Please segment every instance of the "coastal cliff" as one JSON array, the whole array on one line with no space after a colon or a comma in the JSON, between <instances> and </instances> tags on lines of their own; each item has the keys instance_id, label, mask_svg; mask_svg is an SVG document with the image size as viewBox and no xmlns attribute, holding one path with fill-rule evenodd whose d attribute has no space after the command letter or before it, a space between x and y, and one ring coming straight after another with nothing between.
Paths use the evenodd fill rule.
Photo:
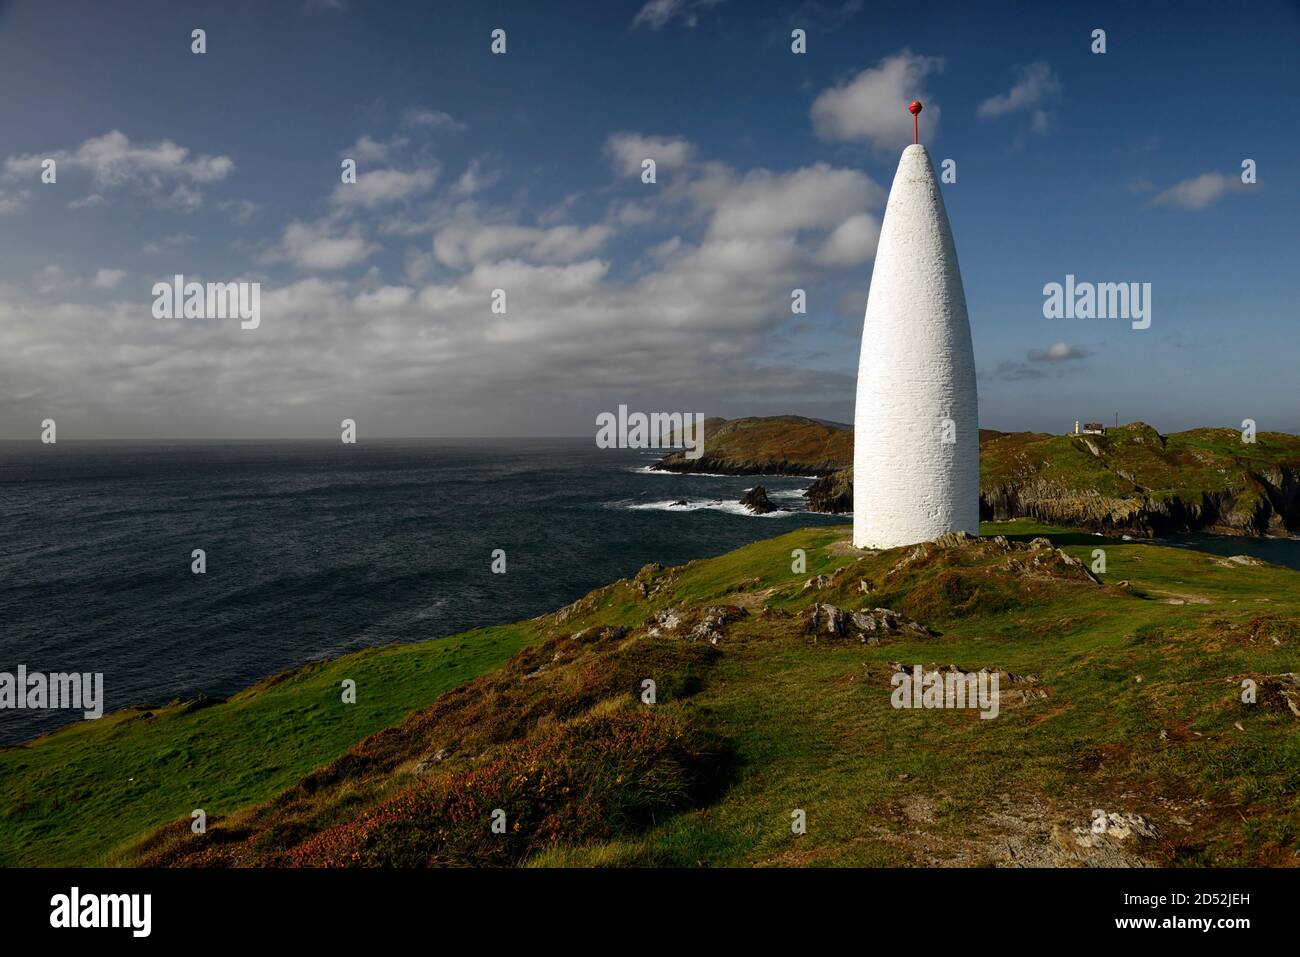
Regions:
<instances>
[{"instance_id":1,"label":"coastal cliff","mask_svg":"<svg viewBox=\"0 0 1300 957\"><path fill-rule=\"evenodd\" d=\"M1254 443L1243 442L1241 433L1230 429L1197 429L1165 436L1140 421L1108 431L1105 435L1057 436L1037 434L981 432L981 516L988 521L1030 517L1106 533L1148 537L1195 531L1252 536L1300 534L1300 438L1284 433L1260 433Z\"/></svg>"},{"instance_id":2,"label":"coastal cliff","mask_svg":"<svg viewBox=\"0 0 1300 957\"><path fill-rule=\"evenodd\" d=\"M1244 442L1238 430L1204 428L1163 435L1145 423L1134 422L1094 436L980 430L980 519L998 521L1025 518L1107 534L1149 537L1198 531L1241 536L1286 536L1300 534L1300 437L1278 432L1259 433L1253 443ZM716 420L713 434L724 438L715 449L710 447L710 433L706 425L706 467L683 468L666 458L659 466L667 470L755 474L801 474L818 476L806 492L810 511L847 514L853 508L852 432L792 416L766 419ZM805 426L796 431L788 448L780 439L790 419L831 432L811 455Z\"/></svg>"}]
</instances>

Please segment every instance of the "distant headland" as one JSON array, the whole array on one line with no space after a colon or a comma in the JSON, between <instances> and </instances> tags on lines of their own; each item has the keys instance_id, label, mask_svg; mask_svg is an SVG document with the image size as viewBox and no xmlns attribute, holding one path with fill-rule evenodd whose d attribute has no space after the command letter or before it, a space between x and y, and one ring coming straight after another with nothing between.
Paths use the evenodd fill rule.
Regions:
<instances>
[{"instance_id":1,"label":"distant headland","mask_svg":"<svg viewBox=\"0 0 1300 957\"><path fill-rule=\"evenodd\" d=\"M1300 536L1300 437L1288 433L1260 432L1247 442L1240 431L1223 428L1200 428L1165 435L1141 421L1124 425L1058 434L980 429L980 519L996 521L1026 518L1107 534L1149 537L1194 532L1247 536ZM705 453L690 461L680 451L668 454L652 467L669 472L750 475L804 475L816 478L806 493L811 511L843 514L852 510L852 428L838 423L790 415L731 419L711 418L705 420Z\"/></svg>"}]
</instances>

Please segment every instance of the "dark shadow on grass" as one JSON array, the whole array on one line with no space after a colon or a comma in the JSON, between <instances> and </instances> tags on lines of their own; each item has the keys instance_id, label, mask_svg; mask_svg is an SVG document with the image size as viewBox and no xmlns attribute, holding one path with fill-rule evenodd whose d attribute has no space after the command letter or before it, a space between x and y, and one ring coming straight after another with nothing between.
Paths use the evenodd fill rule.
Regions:
<instances>
[{"instance_id":1,"label":"dark shadow on grass","mask_svg":"<svg viewBox=\"0 0 1300 957\"><path fill-rule=\"evenodd\" d=\"M1077 532L1069 532L1067 533L1049 533L1006 534L1004 537L1013 542L1026 543L1037 538L1048 538L1056 547L1071 546L1084 546L1095 545L1099 542L1104 542L1112 539L1108 536Z\"/></svg>"},{"instance_id":2,"label":"dark shadow on grass","mask_svg":"<svg viewBox=\"0 0 1300 957\"><path fill-rule=\"evenodd\" d=\"M737 783L743 762L732 740L718 736L716 740L717 751L712 760L703 768L692 789L693 806L678 813L688 813L693 810L703 809L720 802L727 792Z\"/></svg>"}]
</instances>

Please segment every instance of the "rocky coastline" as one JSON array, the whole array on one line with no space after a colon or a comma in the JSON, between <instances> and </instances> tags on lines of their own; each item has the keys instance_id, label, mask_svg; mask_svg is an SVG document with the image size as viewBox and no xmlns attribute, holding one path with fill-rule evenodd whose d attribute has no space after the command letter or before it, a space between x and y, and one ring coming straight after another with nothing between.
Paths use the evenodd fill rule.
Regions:
<instances>
[{"instance_id":1,"label":"rocky coastline","mask_svg":"<svg viewBox=\"0 0 1300 957\"><path fill-rule=\"evenodd\" d=\"M1141 422L1118 427L1102 437L981 431L980 517L987 522L1025 518L1107 535L1149 538L1197 532L1254 537L1292 537L1300 535L1300 437L1284 433L1261 433L1252 444L1230 429L1199 429L1166 435ZM768 419L710 420L724 440L716 450L707 448L702 458L689 462L679 451L666 456L654 468L681 473L703 472L739 475L801 475L815 478L805 493L810 512L847 515L853 508L852 432L846 428L788 416ZM810 423L835 436L824 442L839 458L810 456L806 441ZM796 423L803 448L785 449L778 433Z\"/></svg>"}]
</instances>

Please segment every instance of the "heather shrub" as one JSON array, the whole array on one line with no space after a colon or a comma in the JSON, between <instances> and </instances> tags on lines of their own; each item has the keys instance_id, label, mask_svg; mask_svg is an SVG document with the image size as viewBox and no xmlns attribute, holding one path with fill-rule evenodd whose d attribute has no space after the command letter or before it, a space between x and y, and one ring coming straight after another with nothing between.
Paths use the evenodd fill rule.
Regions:
<instances>
[{"instance_id":1,"label":"heather shrub","mask_svg":"<svg viewBox=\"0 0 1300 957\"><path fill-rule=\"evenodd\" d=\"M501 747L476 767L450 770L413 785L350 823L330 828L290 852L291 863L307 866L356 866L515 865L540 849L562 843L604 839L645 828L660 816L692 805L720 756L716 742L679 716L660 709L629 704L597 711L555 727L547 733ZM506 834L491 832L492 812L499 808L506 813Z\"/></svg>"}]
</instances>

